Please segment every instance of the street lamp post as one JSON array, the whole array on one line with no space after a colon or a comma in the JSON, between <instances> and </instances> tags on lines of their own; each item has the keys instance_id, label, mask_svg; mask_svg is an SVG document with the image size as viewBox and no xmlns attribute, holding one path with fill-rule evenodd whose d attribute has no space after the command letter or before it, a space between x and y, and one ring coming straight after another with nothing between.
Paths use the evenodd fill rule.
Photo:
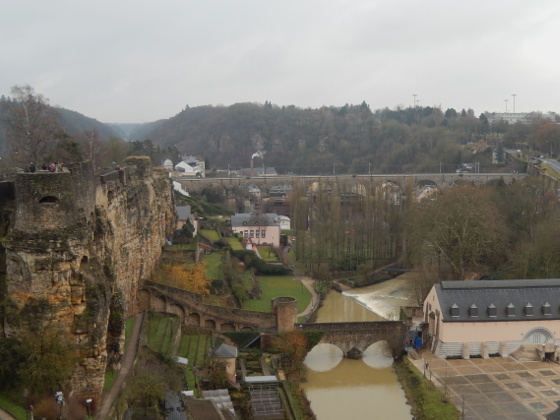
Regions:
<instances>
[{"instance_id":1,"label":"street lamp post","mask_svg":"<svg viewBox=\"0 0 560 420\"><path fill-rule=\"evenodd\" d=\"M61 391L57 391L55 394L55 398L57 403L58 403L60 408L59 415L59 419L62 420L62 408L64 404L64 399L63 392Z\"/></svg>"},{"instance_id":2,"label":"street lamp post","mask_svg":"<svg viewBox=\"0 0 560 420\"><path fill-rule=\"evenodd\" d=\"M91 398L87 398L85 401L87 405L88 419L91 417L91 406L92 400Z\"/></svg>"}]
</instances>

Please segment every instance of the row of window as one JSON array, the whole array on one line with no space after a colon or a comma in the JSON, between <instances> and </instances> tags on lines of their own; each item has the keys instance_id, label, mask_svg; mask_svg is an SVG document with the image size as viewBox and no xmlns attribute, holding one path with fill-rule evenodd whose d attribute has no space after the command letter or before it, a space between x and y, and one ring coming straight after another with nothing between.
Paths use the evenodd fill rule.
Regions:
<instances>
[{"instance_id":1,"label":"row of window","mask_svg":"<svg viewBox=\"0 0 560 420\"><path fill-rule=\"evenodd\" d=\"M258 237L265 238L266 236L266 230L264 229L260 230L259 229L255 230L244 230L244 238L260 238Z\"/></svg>"},{"instance_id":2,"label":"row of window","mask_svg":"<svg viewBox=\"0 0 560 420\"><path fill-rule=\"evenodd\" d=\"M534 316L534 308L531 303L527 303L523 308L524 316ZM541 306L542 314L546 316L551 316L551 306L547 301ZM487 312L489 317L497 317L497 308L492 302L487 308ZM510 317L515 316L515 306L510 302L505 309L505 314ZM468 313L470 317L477 317L479 313L477 306L473 303L468 309ZM459 317L459 307L455 302L450 308L451 317Z\"/></svg>"}]
</instances>

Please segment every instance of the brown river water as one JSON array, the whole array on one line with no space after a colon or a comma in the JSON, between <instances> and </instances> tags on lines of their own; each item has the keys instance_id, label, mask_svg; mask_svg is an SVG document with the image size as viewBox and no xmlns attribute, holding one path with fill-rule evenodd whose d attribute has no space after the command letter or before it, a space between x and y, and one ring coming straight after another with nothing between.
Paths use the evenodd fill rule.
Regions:
<instances>
[{"instance_id":1,"label":"brown river water","mask_svg":"<svg viewBox=\"0 0 560 420\"><path fill-rule=\"evenodd\" d=\"M305 360L308 381L302 385L311 403L311 407L319 420L341 419L346 420L378 419L383 420L408 420L412 418L404 393L392 368L392 358L385 342L380 342L369 347L361 360L343 359L341 350L331 344L321 344L312 349ZM333 291L329 293L318 313L317 322L354 322L396 319L400 306L415 305L414 292L411 274L407 274L377 285L347 291L342 294Z\"/></svg>"}]
</instances>

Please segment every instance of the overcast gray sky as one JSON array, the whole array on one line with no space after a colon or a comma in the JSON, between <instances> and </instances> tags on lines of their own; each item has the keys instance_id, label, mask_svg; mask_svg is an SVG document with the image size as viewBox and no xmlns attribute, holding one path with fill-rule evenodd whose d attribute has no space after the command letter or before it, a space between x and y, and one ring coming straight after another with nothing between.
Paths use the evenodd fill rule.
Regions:
<instances>
[{"instance_id":1,"label":"overcast gray sky","mask_svg":"<svg viewBox=\"0 0 560 420\"><path fill-rule=\"evenodd\" d=\"M130 0L0 0L0 94L9 95L12 85L29 84L53 104L74 110L103 122L146 122L172 117L187 105L230 105L237 102L253 102L314 107L362 103L363 99L374 109L412 106L414 93L420 105L474 109L478 116L482 111L513 111L513 93L516 111L560 111L560 55L557 50L560 39L560 2L556 0L493 0L489 1L433 0L298 0L164 0L160 1Z\"/></svg>"}]
</instances>

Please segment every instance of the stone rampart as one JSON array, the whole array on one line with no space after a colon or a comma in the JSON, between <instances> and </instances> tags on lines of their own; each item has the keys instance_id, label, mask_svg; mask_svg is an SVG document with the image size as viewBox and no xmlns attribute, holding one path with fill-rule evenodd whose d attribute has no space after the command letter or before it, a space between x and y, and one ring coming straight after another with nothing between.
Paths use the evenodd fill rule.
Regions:
<instances>
[{"instance_id":1,"label":"stone rampart","mask_svg":"<svg viewBox=\"0 0 560 420\"><path fill-rule=\"evenodd\" d=\"M138 290L141 279L148 277L159 259L167 235L172 233L175 223L175 216L172 187L167 172L152 169L149 158L134 157L119 171L113 171L99 176L94 174L91 162L79 163L60 173L43 172L15 174L12 186L1 186L0 197L13 191L13 208L0 214L6 235L0 235L1 267L5 267L5 275L0 276L9 297L5 303L10 308L0 329L0 336L10 336L32 325L39 328L56 327L67 331L74 340L82 359L74 376L72 389L79 395L97 397L101 395L107 361L117 362L123 350L125 319L138 311Z\"/></svg>"},{"instance_id":2,"label":"stone rampart","mask_svg":"<svg viewBox=\"0 0 560 420\"><path fill-rule=\"evenodd\" d=\"M146 280L139 294L139 309L142 311L149 308L158 311L177 314L185 325L210 328L219 331L239 331L244 330L277 331L277 313L269 313L253 311L237 308L224 307L205 304L199 294ZM296 317L291 319L292 328L296 319Z\"/></svg>"}]
</instances>

